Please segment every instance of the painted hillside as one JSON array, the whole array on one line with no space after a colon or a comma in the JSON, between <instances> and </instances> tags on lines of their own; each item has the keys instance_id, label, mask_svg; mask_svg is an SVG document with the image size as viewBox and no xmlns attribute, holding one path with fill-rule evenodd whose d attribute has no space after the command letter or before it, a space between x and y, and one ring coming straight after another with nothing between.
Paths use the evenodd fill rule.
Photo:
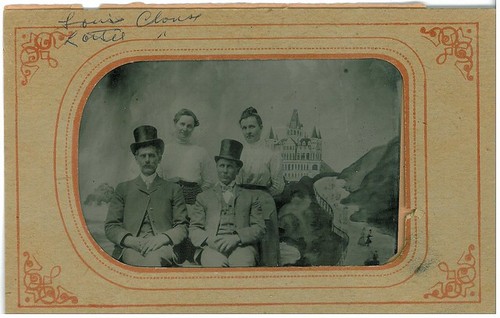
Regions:
<instances>
[{"instance_id":1,"label":"painted hillside","mask_svg":"<svg viewBox=\"0 0 500 318\"><path fill-rule=\"evenodd\" d=\"M364 156L342 172L339 177L345 180L351 190L351 194L341 202L344 204L358 206L359 210L355 213L351 215L351 221L357 222L362 221L366 222L382 229L388 233L397 233L399 190L399 173L400 147L399 138L395 138L385 146L374 148ZM359 184L359 181L364 173L364 176Z\"/></svg>"}]
</instances>

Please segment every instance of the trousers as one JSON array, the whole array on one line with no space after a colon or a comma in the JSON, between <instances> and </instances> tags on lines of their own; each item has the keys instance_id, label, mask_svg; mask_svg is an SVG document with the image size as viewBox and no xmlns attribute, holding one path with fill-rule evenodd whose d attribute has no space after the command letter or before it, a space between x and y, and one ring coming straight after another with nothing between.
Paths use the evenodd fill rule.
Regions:
<instances>
[{"instance_id":1,"label":"trousers","mask_svg":"<svg viewBox=\"0 0 500 318\"><path fill-rule=\"evenodd\" d=\"M178 262L178 256L171 245L166 245L168 246L163 246L156 250L150 252L143 256L141 253L131 248L124 248L122 256L121 261L126 264L134 266L145 267L168 267L175 266Z\"/></svg>"},{"instance_id":2,"label":"trousers","mask_svg":"<svg viewBox=\"0 0 500 318\"><path fill-rule=\"evenodd\" d=\"M257 262L258 254L256 249L254 246L248 245L250 246L238 247L229 255L225 255L216 250L209 247L204 247L201 256L201 265L204 267L251 267L256 266Z\"/></svg>"}]
</instances>

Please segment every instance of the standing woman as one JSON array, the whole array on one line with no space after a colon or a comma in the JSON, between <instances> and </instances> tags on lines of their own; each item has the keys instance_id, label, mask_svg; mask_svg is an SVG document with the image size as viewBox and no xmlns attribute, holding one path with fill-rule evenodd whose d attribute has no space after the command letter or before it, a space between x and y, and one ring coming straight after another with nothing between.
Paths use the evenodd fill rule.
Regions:
<instances>
[{"instance_id":1,"label":"standing woman","mask_svg":"<svg viewBox=\"0 0 500 318\"><path fill-rule=\"evenodd\" d=\"M188 209L195 203L196 196L204 190L209 188L215 183L215 166L207 151L202 147L191 143L191 137L195 127L199 126L199 122L195 114L190 109L182 109L174 115L175 141L165 144L165 151L168 155L168 160L163 161L162 170L162 174L165 179L177 183L181 186Z\"/></svg>"},{"instance_id":2,"label":"standing woman","mask_svg":"<svg viewBox=\"0 0 500 318\"><path fill-rule=\"evenodd\" d=\"M264 140L260 140L263 126L262 119L255 108L249 107L242 112L239 123L244 137L246 141L241 157L243 164L237 179L238 183L243 187L248 189L261 190L260 201L266 225L266 233L261 242L261 265L266 266L279 266L279 237L276 205L273 198L281 194L285 186L284 182L281 157L280 153L266 147Z\"/></svg>"},{"instance_id":3,"label":"standing woman","mask_svg":"<svg viewBox=\"0 0 500 318\"><path fill-rule=\"evenodd\" d=\"M174 140L165 145L165 152L168 160L163 160L159 175L169 181L174 182L180 185L185 201L188 215L196 202L196 196L203 191L211 187L215 181L215 165L205 148L191 143L191 137L194 130L200 124L195 114L190 109L182 109L175 114L173 121L174 123ZM186 240L177 246L181 263L186 259L193 263L195 248L189 240Z\"/></svg>"}]
</instances>

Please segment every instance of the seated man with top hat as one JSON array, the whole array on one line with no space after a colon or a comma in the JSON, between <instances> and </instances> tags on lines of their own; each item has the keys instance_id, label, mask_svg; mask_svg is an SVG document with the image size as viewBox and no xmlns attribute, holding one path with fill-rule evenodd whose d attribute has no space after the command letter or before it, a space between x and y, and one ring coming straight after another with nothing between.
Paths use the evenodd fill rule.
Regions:
<instances>
[{"instance_id":1,"label":"seated man with top hat","mask_svg":"<svg viewBox=\"0 0 500 318\"><path fill-rule=\"evenodd\" d=\"M195 260L204 267L243 267L256 266L258 259L257 245L265 232L265 225L260 204L254 191L241 188L235 184L235 179L243 164L240 158L243 147L238 141L226 139L221 142L220 155L215 157L217 174L219 181L212 187L199 194L196 198L196 202L190 214L189 236L193 244L197 249L195 253Z\"/></svg>"},{"instance_id":2,"label":"seated man with top hat","mask_svg":"<svg viewBox=\"0 0 500 318\"><path fill-rule=\"evenodd\" d=\"M116 245L112 256L124 263L135 266L155 267L164 266L175 266L178 261L178 255L174 247L187 238L187 212L181 188L177 184L166 181L158 176L156 170L162 158L164 147L164 141L158 138L156 128L151 126L140 126L134 130L135 143L131 144L130 148L140 169L140 175L135 179L121 183L116 187L115 194L110 203L105 225L105 233L107 238Z\"/></svg>"}]
</instances>

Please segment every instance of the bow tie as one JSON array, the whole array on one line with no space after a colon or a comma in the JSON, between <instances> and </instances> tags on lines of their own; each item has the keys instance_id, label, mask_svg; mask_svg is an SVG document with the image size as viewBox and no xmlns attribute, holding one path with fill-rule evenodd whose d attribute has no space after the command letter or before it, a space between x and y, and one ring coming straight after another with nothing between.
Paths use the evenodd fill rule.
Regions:
<instances>
[{"instance_id":1,"label":"bow tie","mask_svg":"<svg viewBox=\"0 0 500 318\"><path fill-rule=\"evenodd\" d=\"M230 201L233 196L234 196L232 191L233 189L233 185L229 186L222 184L221 185L221 189L223 198L227 205Z\"/></svg>"},{"instance_id":2,"label":"bow tie","mask_svg":"<svg viewBox=\"0 0 500 318\"><path fill-rule=\"evenodd\" d=\"M221 191L223 192L232 191L233 187L234 186L230 186L221 184Z\"/></svg>"}]
</instances>

